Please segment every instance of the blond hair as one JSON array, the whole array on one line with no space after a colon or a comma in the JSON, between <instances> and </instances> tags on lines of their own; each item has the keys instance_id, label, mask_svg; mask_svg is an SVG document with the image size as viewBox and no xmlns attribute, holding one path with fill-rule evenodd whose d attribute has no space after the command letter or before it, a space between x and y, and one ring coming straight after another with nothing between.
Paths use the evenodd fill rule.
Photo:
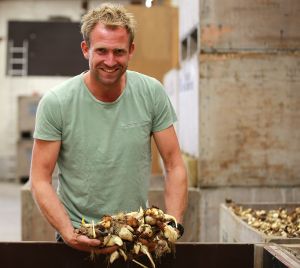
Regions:
<instances>
[{"instance_id":1,"label":"blond hair","mask_svg":"<svg viewBox=\"0 0 300 268\"><path fill-rule=\"evenodd\" d=\"M130 13L120 4L105 3L96 8L91 10L82 17L81 24L81 32L85 41L90 45L90 33L99 22L105 25L105 26L114 27L120 26L125 28L129 35L129 45L133 42L135 34L135 29L136 23L134 18L132 14Z\"/></svg>"}]
</instances>

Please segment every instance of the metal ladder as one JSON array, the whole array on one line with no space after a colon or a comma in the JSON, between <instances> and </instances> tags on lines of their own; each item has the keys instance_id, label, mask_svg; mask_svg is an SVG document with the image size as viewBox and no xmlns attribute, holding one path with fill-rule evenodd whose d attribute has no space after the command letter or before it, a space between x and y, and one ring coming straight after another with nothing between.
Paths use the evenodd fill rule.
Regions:
<instances>
[{"instance_id":1,"label":"metal ladder","mask_svg":"<svg viewBox=\"0 0 300 268\"><path fill-rule=\"evenodd\" d=\"M14 46L13 42L11 39L8 43L8 75L13 76L26 76L28 73L28 40L23 40L23 45L18 47ZM15 67L19 66L19 68Z\"/></svg>"}]
</instances>

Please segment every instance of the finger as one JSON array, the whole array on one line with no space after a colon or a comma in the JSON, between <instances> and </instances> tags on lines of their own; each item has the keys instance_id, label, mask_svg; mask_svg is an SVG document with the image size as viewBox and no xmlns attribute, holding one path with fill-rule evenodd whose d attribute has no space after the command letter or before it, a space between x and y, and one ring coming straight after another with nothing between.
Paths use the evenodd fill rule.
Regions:
<instances>
[{"instance_id":1,"label":"finger","mask_svg":"<svg viewBox=\"0 0 300 268\"><path fill-rule=\"evenodd\" d=\"M89 246L91 247L95 247L100 246L101 242L98 240L94 239L90 239L88 242Z\"/></svg>"},{"instance_id":2,"label":"finger","mask_svg":"<svg viewBox=\"0 0 300 268\"><path fill-rule=\"evenodd\" d=\"M88 246L92 247L96 247L100 245L100 240L94 239L89 239L88 237L81 235L79 236L78 236L76 240L77 240L78 243Z\"/></svg>"}]
</instances>

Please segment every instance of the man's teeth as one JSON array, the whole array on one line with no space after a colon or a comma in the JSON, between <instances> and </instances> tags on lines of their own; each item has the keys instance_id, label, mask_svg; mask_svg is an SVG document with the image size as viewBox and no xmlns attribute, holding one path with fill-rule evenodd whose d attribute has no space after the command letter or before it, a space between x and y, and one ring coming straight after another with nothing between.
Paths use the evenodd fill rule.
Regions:
<instances>
[{"instance_id":1,"label":"man's teeth","mask_svg":"<svg viewBox=\"0 0 300 268\"><path fill-rule=\"evenodd\" d=\"M115 71L116 70L102 69L106 72L111 73Z\"/></svg>"}]
</instances>

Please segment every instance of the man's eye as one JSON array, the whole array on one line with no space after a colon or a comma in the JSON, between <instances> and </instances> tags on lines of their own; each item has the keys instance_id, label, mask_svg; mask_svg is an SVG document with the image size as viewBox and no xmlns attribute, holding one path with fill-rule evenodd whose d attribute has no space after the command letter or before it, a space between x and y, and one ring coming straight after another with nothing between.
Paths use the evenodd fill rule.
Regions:
<instances>
[{"instance_id":1,"label":"man's eye","mask_svg":"<svg viewBox=\"0 0 300 268\"><path fill-rule=\"evenodd\" d=\"M97 49L97 51L98 53L102 54L106 53L106 49L102 48L101 48Z\"/></svg>"},{"instance_id":2,"label":"man's eye","mask_svg":"<svg viewBox=\"0 0 300 268\"><path fill-rule=\"evenodd\" d=\"M126 52L122 49L116 49L115 52L116 55L122 55Z\"/></svg>"}]
</instances>

